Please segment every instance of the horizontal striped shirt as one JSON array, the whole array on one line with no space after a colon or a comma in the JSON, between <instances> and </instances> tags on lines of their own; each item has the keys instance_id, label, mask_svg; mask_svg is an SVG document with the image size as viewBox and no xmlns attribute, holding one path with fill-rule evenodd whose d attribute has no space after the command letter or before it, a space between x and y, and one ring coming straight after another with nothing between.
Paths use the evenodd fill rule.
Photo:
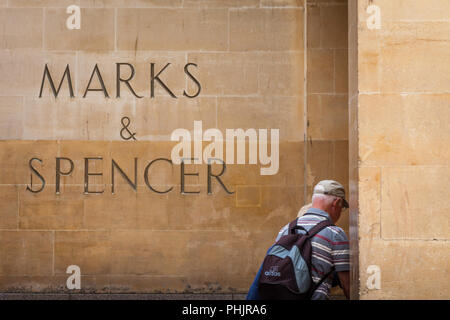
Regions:
<instances>
[{"instance_id":1,"label":"horizontal striped shirt","mask_svg":"<svg viewBox=\"0 0 450 320\"><path fill-rule=\"evenodd\" d=\"M317 284L324 276L332 270L334 265L336 272L346 271L350 271L349 256L349 242L345 233L340 227L334 226L330 226L325 228L314 236L311 242L312 250L311 258L312 268L312 281ZM302 226L308 231L317 224L327 219L332 222L328 214L324 211L314 208L309 208L305 215L298 218L298 225ZM330 276L317 288L312 297L312 300L323 300L329 298L329 294L332 284L332 277ZM288 234L289 224L281 229L276 239L276 242L283 236Z\"/></svg>"}]
</instances>

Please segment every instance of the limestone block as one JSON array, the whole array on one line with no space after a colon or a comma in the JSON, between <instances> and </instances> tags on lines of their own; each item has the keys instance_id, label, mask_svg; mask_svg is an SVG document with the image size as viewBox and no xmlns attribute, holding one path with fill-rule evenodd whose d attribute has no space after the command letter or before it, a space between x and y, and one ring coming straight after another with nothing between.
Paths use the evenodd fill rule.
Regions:
<instances>
[{"instance_id":1,"label":"limestone block","mask_svg":"<svg viewBox=\"0 0 450 320\"><path fill-rule=\"evenodd\" d=\"M178 8L182 6L182 0L125 0L127 1L121 0L80 0L80 7L87 7L110 8L112 7L117 8L141 8L164 7L169 7Z\"/></svg>"},{"instance_id":2,"label":"limestone block","mask_svg":"<svg viewBox=\"0 0 450 320\"><path fill-rule=\"evenodd\" d=\"M13 185L0 185L0 229L17 229L18 223L18 208L19 202L18 191L18 187Z\"/></svg>"},{"instance_id":3,"label":"limestone block","mask_svg":"<svg viewBox=\"0 0 450 320\"><path fill-rule=\"evenodd\" d=\"M55 195L55 191L49 184L41 194L34 194L25 190L20 190L19 221L19 225L20 229L55 230L55 229L64 230L74 230L83 228L83 218L84 206L82 196L82 187L66 186L60 195Z\"/></svg>"},{"instance_id":4,"label":"limestone block","mask_svg":"<svg viewBox=\"0 0 450 320\"><path fill-rule=\"evenodd\" d=\"M239 7L240 8L255 7L259 7L259 0L184 0L183 7L188 8L231 8Z\"/></svg>"},{"instance_id":5,"label":"limestone block","mask_svg":"<svg viewBox=\"0 0 450 320\"><path fill-rule=\"evenodd\" d=\"M304 152L305 147L303 142L282 142L279 146L279 172L275 175L267 175L261 176L259 167L265 167L268 165L261 165L257 166L257 173L259 176L258 182L265 185L294 186L303 186L304 182ZM268 149L269 151L272 145L268 145ZM229 179L234 182L235 180ZM251 182L246 184L252 184ZM244 174L245 171L241 172Z\"/></svg>"},{"instance_id":6,"label":"limestone block","mask_svg":"<svg viewBox=\"0 0 450 320\"><path fill-rule=\"evenodd\" d=\"M0 252L0 275L17 276L43 276L52 274L53 239L52 232L48 231L6 231L4 230L0 232L0 241L2 244L2 249Z\"/></svg>"},{"instance_id":7,"label":"limestone block","mask_svg":"<svg viewBox=\"0 0 450 320\"><path fill-rule=\"evenodd\" d=\"M335 62L334 60L335 70L335 79L334 77L335 82L334 87L336 93L348 94L349 88L348 84L349 82L348 78L349 72L348 74L349 69L348 64L348 49L342 50L334 50L334 56Z\"/></svg>"},{"instance_id":8,"label":"limestone block","mask_svg":"<svg viewBox=\"0 0 450 320\"><path fill-rule=\"evenodd\" d=\"M44 139L85 140L122 140L120 133L123 127L122 120L123 117L128 117L130 120L129 130L141 134L142 132L136 130L134 101L129 98L124 98L117 100L94 97L71 99L63 97L57 99L50 97L43 97L41 98L25 98L24 117L25 126L24 127L23 138L31 140Z\"/></svg>"},{"instance_id":9,"label":"limestone block","mask_svg":"<svg viewBox=\"0 0 450 320\"><path fill-rule=\"evenodd\" d=\"M262 164L261 157L258 152L254 153L257 164L250 164L249 159L250 155L248 141L244 146L243 151L239 149L235 139L234 148L234 160L232 164L230 160L226 165L226 170L223 176L223 180L226 184L237 185L257 185L261 184L275 186L296 186L303 185L303 176L304 168L302 162L304 155L304 146L303 142L283 142L277 146L272 146L269 141L267 148L269 154L272 149L278 148L279 164L277 173L273 175L261 175L261 168L267 168L274 165L274 159L271 159L272 163ZM245 164L237 164L237 154L245 151ZM212 164L213 173L220 173L222 169L222 164ZM223 159L227 160L226 141L224 147ZM200 170L200 181L205 181L202 175Z\"/></svg>"},{"instance_id":10,"label":"limestone block","mask_svg":"<svg viewBox=\"0 0 450 320\"><path fill-rule=\"evenodd\" d=\"M347 95L308 95L308 123L309 121L308 134L311 140L348 140L348 114Z\"/></svg>"},{"instance_id":11,"label":"limestone block","mask_svg":"<svg viewBox=\"0 0 450 320\"><path fill-rule=\"evenodd\" d=\"M304 186L283 187L277 186L261 186L261 207L237 207L231 211L230 224L232 230L255 230L266 231L273 241L281 228L287 223L293 220L297 215L299 209L305 204L304 195Z\"/></svg>"},{"instance_id":12,"label":"limestone block","mask_svg":"<svg viewBox=\"0 0 450 320\"><path fill-rule=\"evenodd\" d=\"M229 97L231 98L218 98L218 127L223 133L227 129L232 129L241 128L245 130L249 128L260 129L260 128L279 129L280 141L303 141L303 130L302 126L303 120L303 101L299 99L289 97L239 98Z\"/></svg>"},{"instance_id":13,"label":"limestone block","mask_svg":"<svg viewBox=\"0 0 450 320\"><path fill-rule=\"evenodd\" d=\"M309 189L308 195L312 196L312 189L320 180L337 180L348 190L347 182L348 180L348 141L331 141L329 140L317 141L312 140L308 145L307 173L308 191Z\"/></svg>"},{"instance_id":14,"label":"limestone block","mask_svg":"<svg viewBox=\"0 0 450 320\"><path fill-rule=\"evenodd\" d=\"M81 8L81 14L82 20L80 29L69 30L66 26L66 21L69 15L66 12L65 8L45 8L45 31L44 48L47 50L72 50L95 51L107 51L114 50L114 9L92 8Z\"/></svg>"},{"instance_id":15,"label":"limestone block","mask_svg":"<svg viewBox=\"0 0 450 320\"><path fill-rule=\"evenodd\" d=\"M193 99L182 97L178 99L167 97L153 98L155 99L146 98L136 101L136 117L133 119L137 134L137 139L148 140L157 136L162 138L167 141L174 130L181 128L191 131L191 137L193 140L194 121L202 121L202 128L203 132L210 128L216 128L216 98L212 97L200 97Z\"/></svg>"},{"instance_id":16,"label":"limestone block","mask_svg":"<svg viewBox=\"0 0 450 320\"><path fill-rule=\"evenodd\" d=\"M23 121L24 125L23 132L23 139L30 140L35 140L39 139L46 140L51 140L56 138L56 126L57 110L51 102L53 98L30 98L26 97L24 104L24 112ZM78 107L73 105L71 106L76 108Z\"/></svg>"},{"instance_id":17,"label":"limestone block","mask_svg":"<svg viewBox=\"0 0 450 320\"><path fill-rule=\"evenodd\" d=\"M448 150L449 130L447 123L442 120L446 118L448 107L449 95L445 94L425 95L413 95L359 95L359 134L360 138L359 149L360 159L363 165L446 165L450 156Z\"/></svg>"},{"instance_id":18,"label":"limestone block","mask_svg":"<svg viewBox=\"0 0 450 320\"><path fill-rule=\"evenodd\" d=\"M235 51L253 51L257 50L272 51L303 50L303 11L300 9L246 9L242 10L230 10L230 50Z\"/></svg>"},{"instance_id":19,"label":"limestone block","mask_svg":"<svg viewBox=\"0 0 450 320\"><path fill-rule=\"evenodd\" d=\"M446 63L442 60L444 56L443 52L447 50L445 46L448 39L449 24L444 21L403 21L401 22L385 22L380 30L364 30L358 34L360 55L358 65L360 72L360 88L364 91L409 92L444 92L441 81L447 81ZM360 28L365 28L364 21L360 21ZM429 54L431 46L433 54ZM406 64L408 68L400 68Z\"/></svg>"},{"instance_id":20,"label":"limestone block","mask_svg":"<svg viewBox=\"0 0 450 320\"><path fill-rule=\"evenodd\" d=\"M449 20L450 16L449 11L450 7L448 1L442 0L420 0L412 2L407 0L401 0L394 2L387 0L381 0L376 3L380 8L383 20L388 21L411 20L411 21L430 20ZM361 5L366 8L368 5L368 1L364 0Z\"/></svg>"},{"instance_id":21,"label":"limestone block","mask_svg":"<svg viewBox=\"0 0 450 320\"><path fill-rule=\"evenodd\" d=\"M366 239L360 241L360 252L366 253L360 256L361 295L361 299L444 299L448 298L448 289L447 282L441 280L445 278L449 271L448 266L449 253L447 244L444 242L428 241L409 241L405 240L395 241L390 241ZM381 273L381 290L369 290L366 286L367 280L370 274L366 272L369 265L376 265L380 267ZM419 275L426 275L424 280ZM434 289L430 290L430 286Z\"/></svg>"},{"instance_id":22,"label":"limestone block","mask_svg":"<svg viewBox=\"0 0 450 320\"><path fill-rule=\"evenodd\" d=\"M116 140L122 140L120 133L124 127L123 123L127 124L126 120L122 121L123 117L127 116L130 120L129 129L132 134L137 132L135 125L135 107L132 100L128 98L113 100L105 100L101 98L95 98L93 99L87 99L81 104L82 108L82 118L85 124L86 135L88 140L97 140L101 141ZM123 132L124 137L128 137L128 133L124 131Z\"/></svg>"},{"instance_id":23,"label":"limestone block","mask_svg":"<svg viewBox=\"0 0 450 320\"><path fill-rule=\"evenodd\" d=\"M117 15L117 50L124 50L134 51L143 50L223 50L227 48L227 32L228 18L226 10L216 9L184 9L180 10L164 9L119 9Z\"/></svg>"},{"instance_id":24,"label":"limestone block","mask_svg":"<svg viewBox=\"0 0 450 320\"><path fill-rule=\"evenodd\" d=\"M342 183L346 189L346 195L349 194L348 190L349 190L347 185L348 181L349 161L349 144L348 140L335 140L334 143L334 160L335 180L342 181Z\"/></svg>"},{"instance_id":25,"label":"limestone block","mask_svg":"<svg viewBox=\"0 0 450 320\"><path fill-rule=\"evenodd\" d=\"M21 139L23 131L23 97L0 97L0 139Z\"/></svg>"},{"instance_id":26,"label":"limestone block","mask_svg":"<svg viewBox=\"0 0 450 320\"><path fill-rule=\"evenodd\" d=\"M169 209L171 205L168 194L159 194L152 192L145 186L138 186L136 192L128 185L116 185L114 194L111 194L111 189L106 189L104 194L100 195L90 195L85 198L84 202L85 206L85 224L87 228L94 229L112 229L110 230L125 229L139 230L146 229L155 230L173 228L169 223ZM153 187L163 190L167 190L172 185Z\"/></svg>"},{"instance_id":27,"label":"limestone block","mask_svg":"<svg viewBox=\"0 0 450 320\"><path fill-rule=\"evenodd\" d=\"M46 53L34 51L0 51L1 70L2 74L8 75L0 79L0 94L7 96L19 96L23 95L31 97L39 97L41 84L43 78L45 65L47 64L56 87L57 88L68 63L71 67L75 65L75 53ZM48 80L46 78L42 96L53 96ZM69 96L69 91L66 79L59 92L59 96ZM70 70L72 81L76 78L76 71L73 69Z\"/></svg>"},{"instance_id":28,"label":"limestone block","mask_svg":"<svg viewBox=\"0 0 450 320\"><path fill-rule=\"evenodd\" d=\"M40 99L31 99L27 100L27 112L35 117L33 118L40 120L33 123L31 118L27 114L26 119L30 120L30 128L35 128L33 131L26 130L27 134L26 138L31 139L38 137L45 139L42 133L53 127L53 138L64 140L87 140L92 137L92 132L91 128L96 125L102 126L100 123L95 123L95 117L91 117L86 110L84 102L74 99L63 98L56 101L50 98L44 98ZM32 109L38 107L37 110L45 109L47 115L52 115L54 119L43 119Z\"/></svg>"},{"instance_id":29,"label":"limestone block","mask_svg":"<svg viewBox=\"0 0 450 320\"><path fill-rule=\"evenodd\" d=\"M334 146L333 141L328 140L316 141L313 140L308 144L307 149L307 154L308 158L306 163L307 169L307 176L306 181L311 190L307 196L308 200L312 195L312 190L315 185L320 181L326 179L330 179L334 171Z\"/></svg>"},{"instance_id":30,"label":"limestone block","mask_svg":"<svg viewBox=\"0 0 450 320\"><path fill-rule=\"evenodd\" d=\"M235 290L240 292L247 290L254 273L254 265L251 263L254 258L253 248L255 244L251 233L243 234L235 232L220 232L212 231L201 233L189 233L190 237L187 249L189 257L185 267L188 278L187 280L194 283L195 288L202 288L202 291L223 291L227 292ZM242 261L240 267L237 267L235 261ZM248 246L243 247L241 243L247 243ZM212 237L213 241L209 241Z\"/></svg>"},{"instance_id":31,"label":"limestone block","mask_svg":"<svg viewBox=\"0 0 450 320\"><path fill-rule=\"evenodd\" d=\"M110 270L111 256L111 240L109 231L57 231L55 234L55 255L54 259L55 263L55 274L66 274L67 267L71 265L77 265L80 269L82 275L93 275L91 274L105 275L109 274ZM86 287L85 279L81 279L83 287Z\"/></svg>"},{"instance_id":32,"label":"limestone block","mask_svg":"<svg viewBox=\"0 0 450 320\"><path fill-rule=\"evenodd\" d=\"M435 93L446 92L448 88L445 84L450 81L450 67L448 63L447 54L449 47L448 43L450 31L450 22L433 22L413 23L405 22L403 23L397 23L387 26L383 30L384 34L383 45L380 50L381 60L380 66L381 78L380 88L382 92L426 92Z\"/></svg>"},{"instance_id":33,"label":"limestone block","mask_svg":"<svg viewBox=\"0 0 450 320\"><path fill-rule=\"evenodd\" d=\"M440 280L431 281L429 280L415 279L413 286L410 282L402 280L398 281L386 282L383 287L385 289L381 291L377 290L373 290L368 292L364 291L360 298L362 300L439 300L448 300L450 293L448 286L443 286L444 281Z\"/></svg>"},{"instance_id":34,"label":"limestone block","mask_svg":"<svg viewBox=\"0 0 450 320\"><path fill-rule=\"evenodd\" d=\"M30 176L32 172L29 166L29 162L33 157L42 160L42 163L36 160L32 162L32 166L43 176L47 183L50 183L50 177L54 176L54 158L57 153L58 147L56 141L0 141L1 148L0 157L0 162L4 171L0 177L0 184L30 184ZM33 173L33 189L35 190L40 187L41 182L37 176Z\"/></svg>"},{"instance_id":35,"label":"limestone block","mask_svg":"<svg viewBox=\"0 0 450 320\"><path fill-rule=\"evenodd\" d=\"M258 53L188 53L188 61L194 62L199 66L197 71L198 79L202 85L202 91L201 95L250 95L258 93L258 75L259 65L261 64ZM190 92L196 90L196 85L189 81Z\"/></svg>"},{"instance_id":36,"label":"limestone block","mask_svg":"<svg viewBox=\"0 0 450 320\"><path fill-rule=\"evenodd\" d=\"M330 49L309 49L307 53L308 66L307 79L307 87L308 93L325 93L334 92L334 72L335 68L334 63L334 51Z\"/></svg>"},{"instance_id":37,"label":"limestone block","mask_svg":"<svg viewBox=\"0 0 450 320\"><path fill-rule=\"evenodd\" d=\"M350 98L349 105L349 152L350 166L351 170L355 170L358 166L356 164L358 160L358 151L359 153L357 138L356 134L358 130L358 113L357 106L358 100L356 95L354 98ZM356 171L353 172L356 173Z\"/></svg>"},{"instance_id":38,"label":"limestone block","mask_svg":"<svg viewBox=\"0 0 450 320\"><path fill-rule=\"evenodd\" d=\"M381 235L381 181L382 177L381 172L382 172L381 168L373 167L364 167L358 169L359 177L358 187L359 194L363 196L363 197L359 199L359 213L360 211L359 220L359 237L366 239L379 239Z\"/></svg>"},{"instance_id":39,"label":"limestone block","mask_svg":"<svg viewBox=\"0 0 450 320\"><path fill-rule=\"evenodd\" d=\"M260 165L244 164L227 164L225 174L223 175L224 179L224 183L227 182L226 185L233 185L231 186L240 185L252 185L260 183L266 178L260 175ZM213 165L213 172L220 172L222 166L217 165ZM271 182L279 175L270 177L274 179L269 178ZM224 152L224 157L226 157L226 152ZM280 169L284 167L281 164ZM279 171L280 176L283 175Z\"/></svg>"},{"instance_id":40,"label":"limestone block","mask_svg":"<svg viewBox=\"0 0 450 320\"><path fill-rule=\"evenodd\" d=\"M348 37L347 14L347 6L341 5L337 6L320 6L320 28L321 48L338 48L343 49L348 47Z\"/></svg>"},{"instance_id":41,"label":"limestone block","mask_svg":"<svg viewBox=\"0 0 450 320\"><path fill-rule=\"evenodd\" d=\"M79 5L80 0L7 0L8 2L8 7L67 7L71 5Z\"/></svg>"},{"instance_id":42,"label":"limestone block","mask_svg":"<svg viewBox=\"0 0 450 320\"><path fill-rule=\"evenodd\" d=\"M120 228L133 229L137 227L137 197L131 187L125 186L115 186L115 192L112 196L110 186L105 186L104 194L92 194L84 197L85 213L84 221L86 228L96 230L103 229L107 229L107 230Z\"/></svg>"},{"instance_id":43,"label":"limestone block","mask_svg":"<svg viewBox=\"0 0 450 320\"><path fill-rule=\"evenodd\" d=\"M382 77L380 45L380 39L375 30L372 34L367 33L366 35L359 37L361 38L359 49L353 52L353 60L358 51L357 63L358 77L358 81L352 81L358 87L361 92L379 92L381 88ZM349 68L354 67L351 62ZM355 88L350 89L355 93ZM356 70L352 73L356 75ZM366 41L366 39L371 39L370 41Z\"/></svg>"},{"instance_id":44,"label":"limestone block","mask_svg":"<svg viewBox=\"0 0 450 320\"><path fill-rule=\"evenodd\" d=\"M345 3L349 0L307 0L308 5L320 4L325 3L325 4L336 3Z\"/></svg>"},{"instance_id":45,"label":"limestone block","mask_svg":"<svg viewBox=\"0 0 450 320\"><path fill-rule=\"evenodd\" d=\"M111 273L123 275L184 275L183 267L188 258L187 246L189 245L188 239L190 232L170 231L154 231L118 230L111 232L111 258L112 262L111 267Z\"/></svg>"},{"instance_id":46,"label":"limestone block","mask_svg":"<svg viewBox=\"0 0 450 320\"><path fill-rule=\"evenodd\" d=\"M236 206L239 207L259 207L261 204L261 187L259 186L236 186Z\"/></svg>"},{"instance_id":47,"label":"limestone block","mask_svg":"<svg viewBox=\"0 0 450 320\"><path fill-rule=\"evenodd\" d=\"M449 181L450 171L447 167L391 167L382 169L382 191L381 224L383 238L388 239L450 239L450 221L447 213L450 208L446 202L440 201L445 195L445 181Z\"/></svg>"},{"instance_id":48,"label":"limestone block","mask_svg":"<svg viewBox=\"0 0 450 320\"><path fill-rule=\"evenodd\" d=\"M42 9L28 8L5 8L0 10L0 19L2 22L2 29L0 35L0 49L41 49L42 47L43 30L42 29L43 13Z\"/></svg>"},{"instance_id":49,"label":"limestone block","mask_svg":"<svg viewBox=\"0 0 450 320\"><path fill-rule=\"evenodd\" d=\"M198 76L199 80L202 84L202 94L233 95L249 95L259 93L265 95L281 95L286 96L301 95L303 91L303 53L266 53L240 52L238 53L191 53L187 56L189 61L194 61L199 65L198 72ZM196 85L189 81L190 92L196 90Z\"/></svg>"},{"instance_id":50,"label":"limestone block","mask_svg":"<svg viewBox=\"0 0 450 320\"><path fill-rule=\"evenodd\" d=\"M261 6L264 7L303 7L305 4L305 0L261 0Z\"/></svg>"},{"instance_id":51,"label":"limestone block","mask_svg":"<svg viewBox=\"0 0 450 320\"><path fill-rule=\"evenodd\" d=\"M169 213L168 215L169 223L174 229L185 230L230 230L230 213L233 209L235 205L235 195L226 194L220 187L216 186L213 190L213 195L208 195L206 186L196 186L192 185L185 188L190 191L200 191L200 194L181 194L179 190L175 190L169 194ZM232 190L235 191L234 186Z\"/></svg>"},{"instance_id":52,"label":"limestone block","mask_svg":"<svg viewBox=\"0 0 450 320\"><path fill-rule=\"evenodd\" d=\"M358 72L357 72L359 65L359 52L363 53L362 52L362 48L358 48L358 43L357 14L356 1L350 0L348 6L349 4L349 13L348 40L349 38L348 47L348 69L347 71L349 76L348 78L349 96L350 98L355 95L357 91L358 81ZM360 79L364 79L363 75L361 75Z\"/></svg>"},{"instance_id":53,"label":"limestone block","mask_svg":"<svg viewBox=\"0 0 450 320\"><path fill-rule=\"evenodd\" d=\"M317 48L321 48L321 6L312 5L307 7L307 48L310 49Z\"/></svg>"},{"instance_id":54,"label":"limestone block","mask_svg":"<svg viewBox=\"0 0 450 320\"><path fill-rule=\"evenodd\" d=\"M304 92L304 52L292 53L287 54L283 53L261 53L260 57L261 61L259 66L258 83L259 93L263 95L278 96L303 96Z\"/></svg>"}]
</instances>

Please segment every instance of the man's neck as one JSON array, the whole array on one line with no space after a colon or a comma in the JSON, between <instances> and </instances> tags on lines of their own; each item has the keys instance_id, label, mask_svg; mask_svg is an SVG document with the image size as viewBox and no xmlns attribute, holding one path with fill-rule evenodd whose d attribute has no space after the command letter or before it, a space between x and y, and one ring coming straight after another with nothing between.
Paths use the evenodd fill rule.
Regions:
<instances>
[{"instance_id":1,"label":"man's neck","mask_svg":"<svg viewBox=\"0 0 450 320\"><path fill-rule=\"evenodd\" d=\"M307 214L310 210L312 214L313 213L318 213L326 217L332 221L334 224L334 221L331 215L326 211L318 207L314 207L314 206L309 209L308 208Z\"/></svg>"}]
</instances>

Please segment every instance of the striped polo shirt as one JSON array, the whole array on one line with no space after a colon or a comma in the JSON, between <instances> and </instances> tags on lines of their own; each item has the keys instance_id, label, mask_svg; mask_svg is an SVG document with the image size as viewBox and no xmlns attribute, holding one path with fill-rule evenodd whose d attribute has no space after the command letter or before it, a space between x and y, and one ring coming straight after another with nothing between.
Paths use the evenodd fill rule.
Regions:
<instances>
[{"instance_id":1,"label":"striped polo shirt","mask_svg":"<svg viewBox=\"0 0 450 320\"><path fill-rule=\"evenodd\" d=\"M336 226L330 226L325 228L314 236L311 242L312 248L312 254L311 258L312 268L312 279L314 283L318 283L326 274L330 272L334 265L336 272L346 271L350 271L349 256L349 241L344 231L340 228ZM314 208L310 208L303 216L298 219L298 224L309 231L314 226L318 223L327 219L333 222L327 212ZM332 277L330 276L317 288L312 297L312 300L324 300L329 298L329 294L332 284ZM289 223L281 229L276 239L276 242L283 236L288 234ZM304 232L301 229L297 232Z\"/></svg>"}]
</instances>

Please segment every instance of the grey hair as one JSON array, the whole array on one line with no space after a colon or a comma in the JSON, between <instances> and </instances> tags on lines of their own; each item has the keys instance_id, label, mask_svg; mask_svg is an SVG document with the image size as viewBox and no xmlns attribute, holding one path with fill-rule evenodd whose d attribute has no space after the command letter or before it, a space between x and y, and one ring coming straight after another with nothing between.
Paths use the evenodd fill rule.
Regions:
<instances>
[{"instance_id":1,"label":"grey hair","mask_svg":"<svg viewBox=\"0 0 450 320\"><path fill-rule=\"evenodd\" d=\"M312 199L312 201L313 203L315 199L320 199L324 201L327 205L331 204L337 197L331 195L319 194L313 194Z\"/></svg>"}]
</instances>

